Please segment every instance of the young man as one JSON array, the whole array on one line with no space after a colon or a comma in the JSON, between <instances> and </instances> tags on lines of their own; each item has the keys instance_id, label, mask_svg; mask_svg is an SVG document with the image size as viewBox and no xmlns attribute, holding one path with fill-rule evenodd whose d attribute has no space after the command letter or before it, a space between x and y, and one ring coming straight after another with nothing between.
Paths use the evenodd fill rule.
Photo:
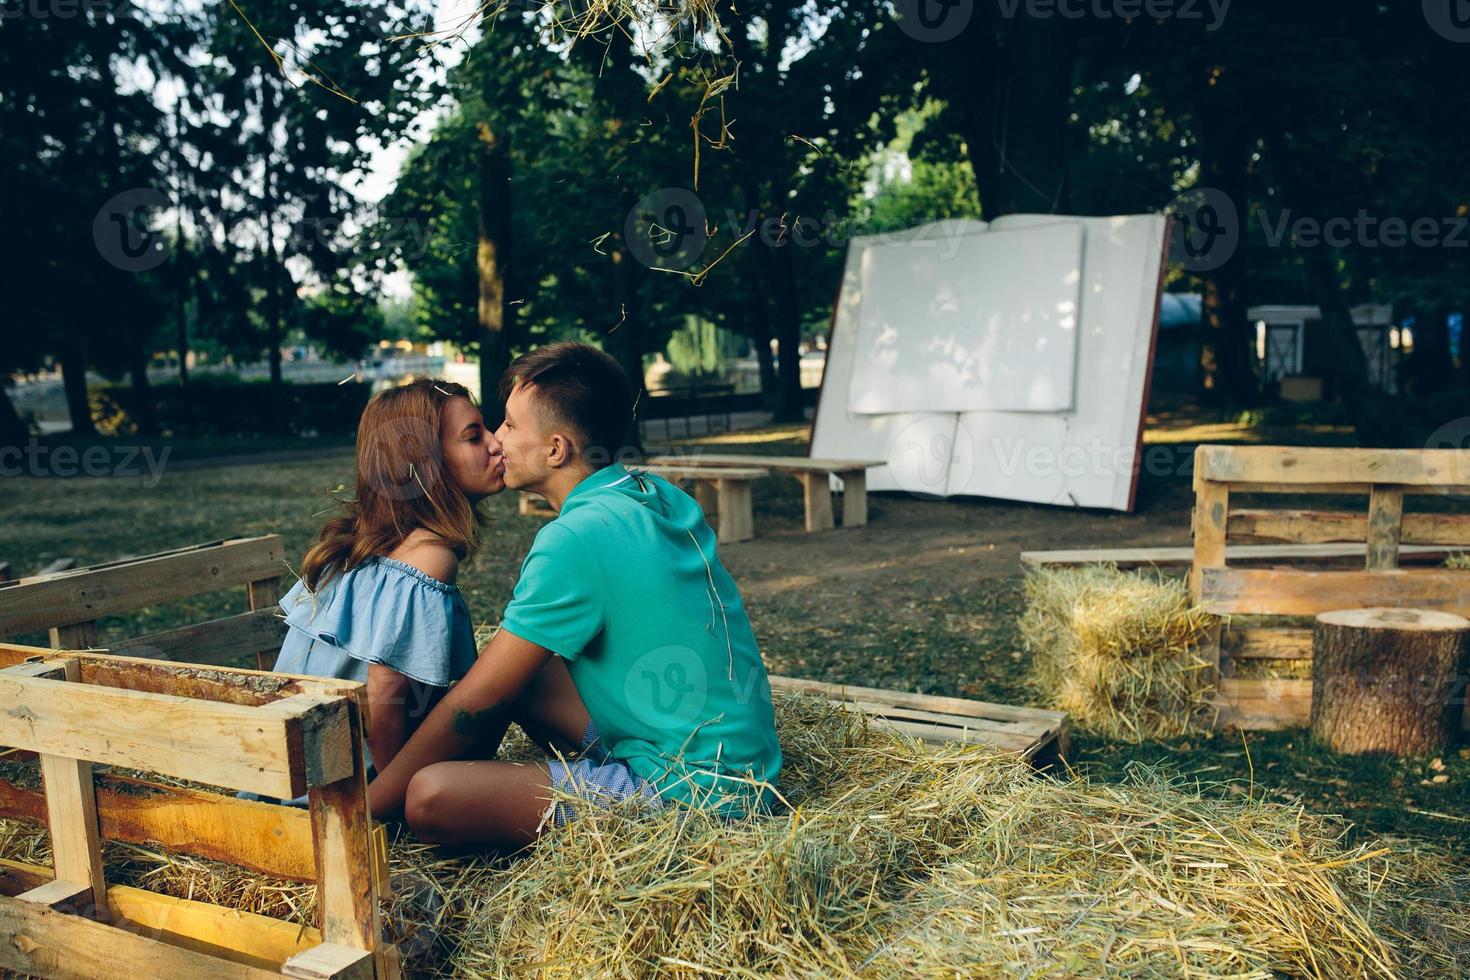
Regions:
<instances>
[{"instance_id":1,"label":"young man","mask_svg":"<svg viewBox=\"0 0 1470 980\"><path fill-rule=\"evenodd\" d=\"M507 414L500 430L507 488L540 493L560 514L538 533L498 632L465 677L449 691L369 789L372 812L381 819L401 812L420 837L436 842L519 848L532 841L548 819L559 824L576 816L564 802L552 806L553 786L601 799L641 798L654 808L675 801L737 815L767 807L781 762L769 684L739 591L717 557L715 537L694 500L666 481L610 462L632 420L633 391L615 360L587 344L559 343L537 349L514 362L500 383ZM509 723L518 722L541 746L581 755L572 762L526 765L492 760Z\"/></svg>"}]
</instances>

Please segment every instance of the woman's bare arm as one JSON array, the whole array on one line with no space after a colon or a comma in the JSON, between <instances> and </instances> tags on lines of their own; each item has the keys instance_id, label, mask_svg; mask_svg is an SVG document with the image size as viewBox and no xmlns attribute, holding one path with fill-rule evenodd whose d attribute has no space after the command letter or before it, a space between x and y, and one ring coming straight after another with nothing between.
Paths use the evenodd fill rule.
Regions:
<instances>
[{"instance_id":1,"label":"woman's bare arm","mask_svg":"<svg viewBox=\"0 0 1470 980\"><path fill-rule=\"evenodd\" d=\"M465 677L450 689L388 765L378 764L378 775L369 787L370 805L374 818L383 819L402 812L409 782L418 771L434 763L465 758L476 751L485 758L493 758L512 719L517 699L551 656L553 652L501 629L487 646Z\"/></svg>"}]
</instances>

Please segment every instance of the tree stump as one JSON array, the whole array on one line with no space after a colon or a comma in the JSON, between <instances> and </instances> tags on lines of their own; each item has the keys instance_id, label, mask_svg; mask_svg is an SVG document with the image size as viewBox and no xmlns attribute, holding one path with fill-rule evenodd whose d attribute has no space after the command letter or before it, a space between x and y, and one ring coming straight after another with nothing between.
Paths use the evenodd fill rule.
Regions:
<instances>
[{"instance_id":1,"label":"tree stump","mask_svg":"<svg viewBox=\"0 0 1470 980\"><path fill-rule=\"evenodd\" d=\"M1367 608L1324 612L1315 618L1313 642L1311 727L1314 739L1336 752L1352 754L1383 751L1402 756L1424 756L1443 751L1460 727L1469 651L1470 620L1445 612L1400 608Z\"/></svg>"}]
</instances>

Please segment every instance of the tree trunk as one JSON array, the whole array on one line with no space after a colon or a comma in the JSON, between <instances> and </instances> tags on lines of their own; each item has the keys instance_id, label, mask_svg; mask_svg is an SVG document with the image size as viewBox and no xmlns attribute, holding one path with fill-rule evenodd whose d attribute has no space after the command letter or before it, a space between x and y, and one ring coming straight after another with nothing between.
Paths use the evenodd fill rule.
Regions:
<instances>
[{"instance_id":1,"label":"tree trunk","mask_svg":"<svg viewBox=\"0 0 1470 980\"><path fill-rule=\"evenodd\" d=\"M0 447L17 447L25 444L29 436L28 429L17 410L6 386L0 382Z\"/></svg>"},{"instance_id":2,"label":"tree trunk","mask_svg":"<svg viewBox=\"0 0 1470 980\"><path fill-rule=\"evenodd\" d=\"M64 348L61 357L64 390L72 427L72 433L78 435L93 435L97 432L91 415L86 376L87 358L85 340L75 336Z\"/></svg>"},{"instance_id":3,"label":"tree trunk","mask_svg":"<svg viewBox=\"0 0 1470 980\"><path fill-rule=\"evenodd\" d=\"M1311 727L1314 739L1337 753L1389 752L1401 756L1428 756L1444 750L1459 728L1464 710L1461 703L1469 654L1470 620L1444 612L1399 608L1372 608L1331 611L1316 616L1313 640Z\"/></svg>"},{"instance_id":4,"label":"tree trunk","mask_svg":"<svg viewBox=\"0 0 1470 980\"><path fill-rule=\"evenodd\" d=\"M1078 38L1072 25L1059 18L1041 19L1023 16L1005 22L1003 46L997 51L985 38L985 32L974 31L976 42L984 45L980 63L998 57L1003 63L993 88L980 95L980 105L989 110L989 118L976 121L989 127L967 141L985 221L1013 213L1060 213L1067 208L1068 174L1070 155L1067 138L1068 115Z\"/></svg>"},{"instance_id":5,"label":"tree trunk","mask_svg":"<svg viewBox=\"0 0 1470 980\"><path fill-rule=\"evenodd\" d=\"M762 318L758 318L752 332L752 343L758 362L762 399L768 409L774 412L779 395L779 386L774 359L771 349L771 337L766 321Z\"/></svg>"},{"instance_id":6,"label":"tree trunk","mask_svg":"<svg viewBox=\"0 0 1470 980\"><path fill-rule=\"evenodd\" d=\"M1414 394L1420 396L1442 392L1453 384L1453 364L1450 352L1447 318L1450 311L1441 307L1415 317L1414 343L1410 366Z\"/></svg>"},{"instance_id":7,"label":"tree trunk","mask_svg":"<svg viewBox=\"0 0 1470 980\"><path fill-rule=\"evenodd\" d=\"M773 421L782 422L796 422L804 419L800 371L801 314L794 279L792 248L787 242L769 250L771 279L779 357L777 369L779 395Z\"/></svg>"},{"instance_id":8,"label":"tree trunk","mask_svg":"<svg viewBox=\"0 0 1470 980\"><path fill-rule=\"evenodd\" d=\"M499 380L509 363L510 346L507 333L510 312L507 290L511 261L511 194L509 152L505 141L494 132L487 120L478 123L478 183L479 187L477 263L478 275L478 321L480 332L481 409L487 426L498 428L504 415L497 391Z\"/></svg>"},{"instance_id":9,"label":"tree trunk","mask_svg":"<svg viewBox=\"0 0 1470 980\"><path fill-rule=\"evenodd\" d=\"M148 329L140 325L130 338L129 363L129 375L137 410L135 421L140 435L152 435L156 430L156 422L151 399L150 383L147 371L151 353L148 349Z\"/></svg>"}]
</instances>

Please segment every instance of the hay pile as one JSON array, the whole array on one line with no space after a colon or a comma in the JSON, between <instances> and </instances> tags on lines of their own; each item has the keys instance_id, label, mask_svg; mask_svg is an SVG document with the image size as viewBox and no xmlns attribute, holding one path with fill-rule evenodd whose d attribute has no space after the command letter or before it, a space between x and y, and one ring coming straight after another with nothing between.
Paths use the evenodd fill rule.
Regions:
<instances>
[{"instance_id":1,"label":"hay pile","mask_svg":"<svg viewBox=\"0 0 1470 980\"><path fill-rule=\"evenodd\" d=\"M1026 576L1026 607L1019 625L1023 641L1032 658L1032 683L1048 707L1067 711L1077 728L1117 740L1132 741L1191 733L1209 725L1210 688L1206 662L1196 649L1214 618L1192 607L1186 583L1153 573L1123 572L1110 564L1040 570Z\"/></svg>"},{"instance_id":2,"label":"hay pile","mask_svg":"<svg viewBox=\"0 0 1470 980\"><path fill-rule=\"evenodd\" d=\"M1342 826L1293 808L1247 799L1220 799L1141 771L1127 786L1050 781L982 747L958 746L931 751L812 698L782 696L777 711L788 765L780 785L795 814L728 826L670 812L640 819L627 812L601 812L553 833L526 858L509 864L438 856L431 849L398 841L391 854L399 892L389 913L410 973L462 976L930 975L1128 976L1437 976L1454 970L1455 945L1470 951L1470 924L1450 900L1458 884L1441 861L1344 843ZM209 879L219 866L154 857L151 886L203 898L240 889ZM297 899L257 887L251 900L310 914L304 890L290 885ZM133 849L134 872L149 862Z\"/></svg>"},{"instance_id":3,"label":"hay pile","mask_svg":"<svg viewBox=\"0 0 1470 980\"><path fill-rule=\"evenodd\" d=\"M1465 570L1470 570L1470 553L1464 552L1457 552L1449 555L1444 564L1446 568Z\"/></svg>"}]
</instances>

